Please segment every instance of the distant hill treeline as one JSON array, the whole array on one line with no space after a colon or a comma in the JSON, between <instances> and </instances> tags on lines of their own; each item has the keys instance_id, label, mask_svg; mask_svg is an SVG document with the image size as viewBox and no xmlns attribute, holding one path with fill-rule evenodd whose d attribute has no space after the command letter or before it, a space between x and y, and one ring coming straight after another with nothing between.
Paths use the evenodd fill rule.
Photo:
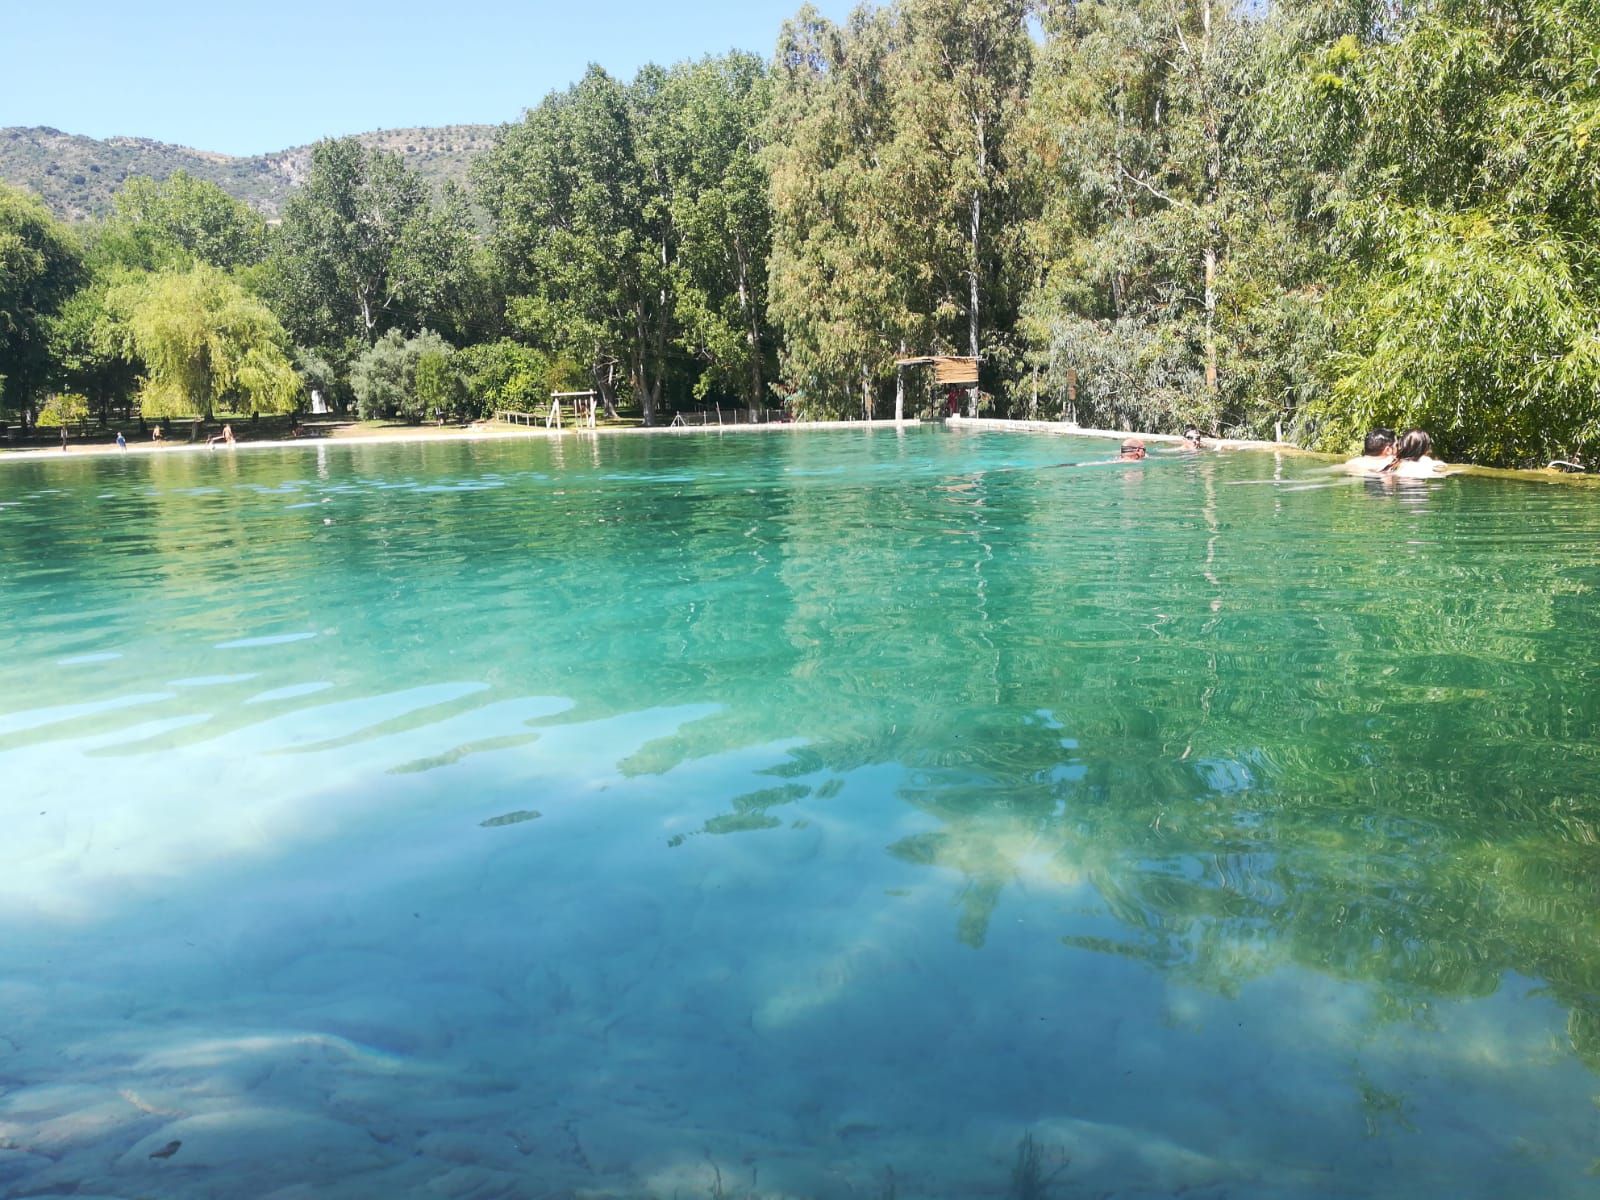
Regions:
<instances>
[{"instance_id":1,"label":"distant hill treeline","mask_svg":"<svg viewBox=\"0 0 1600 1200\"><path fill-rule=\"evenodd\" d=\"M44 127L0 127L0 179L38 193L57 216L72 221L102 217L112 212L114 192L130 177L145 176L161 181L181 170L198 179L210 182L271 218L277 216L287 195L308 176L311 148L303 146L251 157L234 157L136 137L91 138ZM447 179L464 184L471 159L492 145L494 125L449 125L434 127L381 130L356 135L361 145L400 154L411 168L435 186Z\"/></svg>"}]
</instances>

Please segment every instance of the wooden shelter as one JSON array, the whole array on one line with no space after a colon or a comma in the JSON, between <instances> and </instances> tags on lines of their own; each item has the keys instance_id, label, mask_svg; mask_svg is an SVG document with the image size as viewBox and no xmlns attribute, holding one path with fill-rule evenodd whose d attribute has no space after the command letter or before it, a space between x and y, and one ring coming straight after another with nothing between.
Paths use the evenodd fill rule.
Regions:
<instances>
[{"instance_id":1,"label":"wooden shelter","mask_svg":"<svg viewBox=\"0 0 1600 1200\"><path fill-rule=\"evenodd\" d=\"M980 361L978 357L945 355L930 355L896 359L896 421L903 420L904 392L904 372L906 368L930 366L934 367L934 385L940 388L966 388L975 390L978 386Z\"/></svg>"}]
</instances>

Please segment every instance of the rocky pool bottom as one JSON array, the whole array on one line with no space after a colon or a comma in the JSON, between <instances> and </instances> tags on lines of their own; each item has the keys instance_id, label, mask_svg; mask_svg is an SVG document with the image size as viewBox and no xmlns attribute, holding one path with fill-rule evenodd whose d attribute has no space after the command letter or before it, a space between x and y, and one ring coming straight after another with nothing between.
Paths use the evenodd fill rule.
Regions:
<instances>
[{"instance_id":1,"label":"rocky pool bottom","mask_svg":"<svg viewBox=\"0 0 1600 1200\"><path fill-rule=\"evenodd\" d=\"M1590 1196L1600 1147L1600 882L1595 855L1599 519L1582 496L1481 479L1379 488L1268 454L1155 455L1137 468L1057 465L1103 458L1102 444L912 429L896 432L264 451L233 457L20 464L0 475L0 822L0 1196L213 1197Z\"/></svg>"}]
</instances>

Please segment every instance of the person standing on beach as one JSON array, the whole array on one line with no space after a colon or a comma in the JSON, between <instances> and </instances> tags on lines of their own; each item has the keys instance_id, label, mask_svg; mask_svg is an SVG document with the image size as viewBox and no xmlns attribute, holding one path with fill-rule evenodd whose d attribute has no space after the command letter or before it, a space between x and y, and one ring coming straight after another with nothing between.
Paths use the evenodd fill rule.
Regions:
<instances>
[{"instance_id":1,"label":"person standing on beach","mask_svg":"<svg viewBox=\"0 0 1600 1200\"><path fill-rule=\"evenodd\" d=\"M121 451L126 451L127 447L127 443L124 435L122 431L118 430L115 440L116 444Z\"/></svg>"}]
</instances>

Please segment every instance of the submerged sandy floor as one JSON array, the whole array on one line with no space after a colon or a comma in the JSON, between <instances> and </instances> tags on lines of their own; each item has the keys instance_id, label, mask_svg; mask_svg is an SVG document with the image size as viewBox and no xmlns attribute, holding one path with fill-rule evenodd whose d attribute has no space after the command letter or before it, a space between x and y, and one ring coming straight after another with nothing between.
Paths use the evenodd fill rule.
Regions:
<instances>
[{"instance_id":1,"label":"submerged sandy floor","mask_svg":"<svg viewBox=\"0 0 1600 1200\"><path fill-rule=\"evenodd\" d=\"M1286 899L1268 854L1220 855L1210 834L1107 837L1095 814L1160 784L1160 812L1238 812L1243 839L1314 742L1360 723L1449 759L1463 747L1405 714L1525 697L1512 751L1564 763L1576 793L1591 758L1546 734L1589 703L1536 608L1551 590L1495 571L1554 544L1480 546L1467 589L1441 539L1484 528L1486 513L1449 516L1461 483L1374 499L1351 479L1291 496L1308 460L1264 455L1153 456L1148 470L1053 471L1054 443L910 432L769 442L590 440L558 466L560 446L268 457L38 471L7 497L9 622L0 643L0 1196L314 1199L340 1197L968 1200L1011 1196L1019 1139L1033 1137L1056 1200L1573 1197L1591 1194L1596 1088L1546 980L1497 967L1489 989L1433 988L1416 945L1379 943L1345 964L1324 941L1336 902L1281 928L1254 921ZM1526 654L1485 664L1482 696L1465 696L1381 628L1375 640L1419 687L1392 687L1388 715L1336 670L1352 638L1286 638L1261 624L1286 598L1263 579L1286 575L1315 614L1382 610L1390 567L1359 576L1364 592L1311 589L1360 571L1376 519L1430 541L1408 567L1417 593L1458 591L1427 652L1506 640ZM1284 852L1327 855L1330 902L1392 871L1313 823ZM1209 751L1171 727L1175 696L1205 691L1218 651L1234 659ZM1402 870L1390 896L1401 916L1432 904ZM1585 629L1591 592L1573 589L1551 611ZM1390 774L1426 800L1437 780L1417 765ZM1358 968L1371 955L1410 986L1383 987ZM1473 774L1485 806L1513 789ZM1569 496L1571 543L1593 526ZM1367 773L1340 753L1339 778Z\"/></svg>"}]
</instances>

